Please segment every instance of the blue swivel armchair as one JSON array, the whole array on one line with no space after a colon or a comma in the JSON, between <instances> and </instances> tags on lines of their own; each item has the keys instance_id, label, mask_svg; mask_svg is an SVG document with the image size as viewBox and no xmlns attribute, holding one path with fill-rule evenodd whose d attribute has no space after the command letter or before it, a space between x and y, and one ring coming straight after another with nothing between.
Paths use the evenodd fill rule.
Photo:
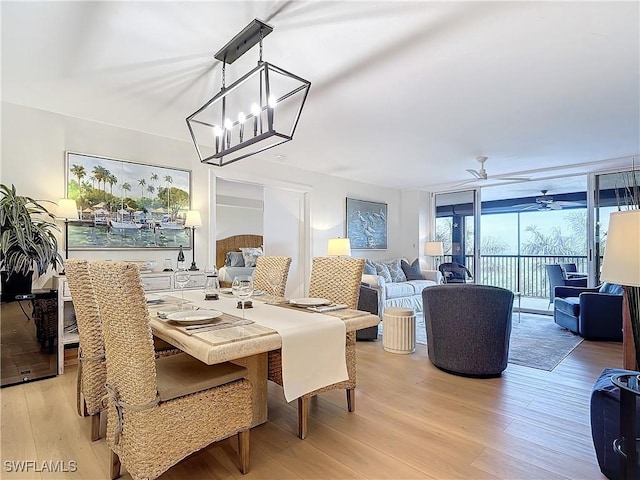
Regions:
<instances>
[{"instance_id":1,"label":"blue swivel armchair","mask_svg":"<svg viewBox=\"0 0 640 480\"><path fill-rule=\"evenodd\" d=\"M623 290L620 285L605 283L597 288L586 288L559 286L555 288L554 313L554 322L588 340L601 340L622 341L622 318Z\"/></svg>"},{"instance_id":2,"label":"blue swivel armchair","mask_svg":"<svg viewBox=\"0 0 640 480\"><path fill-rule=\"evenodd\" d=\"M549 291L549 307L554 303L555 295L555 288L558 286L587 287L587 278L571 279L567 279L560 264L547 264L545 267L548 275Z\"/></svg>"}]
</instances>

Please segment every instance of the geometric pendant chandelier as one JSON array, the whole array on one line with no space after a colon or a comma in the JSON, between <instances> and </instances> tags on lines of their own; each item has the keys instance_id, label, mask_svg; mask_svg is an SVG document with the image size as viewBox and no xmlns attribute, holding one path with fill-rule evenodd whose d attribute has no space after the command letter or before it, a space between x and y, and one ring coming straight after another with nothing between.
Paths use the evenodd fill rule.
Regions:
<instances>
[{"instance_id":1,"label":"geometric pendant chandelier","mask_svg":"<svg viewBox=\"0 0 640 480\"><path fill-rule=\"evenodd\" d=\"M214 55L222 64L222 86L220 91L200 108L186 119L189 130L201 162L217 166L223 166L292 140L311 83L274 65L262 61L262 39L273 31L273 27L259 20L255 19ZM236 60L256 44L260 45L258 65L229 86L225 86L225 67ZM215 153L207 155L202 153L201 146L205 146Z\"/></svg>"}]
</instances>

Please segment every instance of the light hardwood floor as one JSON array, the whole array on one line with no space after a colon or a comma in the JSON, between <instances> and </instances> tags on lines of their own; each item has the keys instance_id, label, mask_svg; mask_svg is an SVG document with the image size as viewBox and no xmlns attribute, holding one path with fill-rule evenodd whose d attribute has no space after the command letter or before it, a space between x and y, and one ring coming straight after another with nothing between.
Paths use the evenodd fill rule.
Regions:
<instances>
[{"instance_id":1,"label":"light hardwood floor","mask_svg":"<svg viewBox=\"0 0 640 480\"><path fill-rule=\"evenodd\" d=\"M510 364L500 379L471 379L450 375L435 368L427 359L424 344L413 355L395 355L383 351L381 342L358 342L358 378L356 413L347 413L344 392L328 392L310 403L309 436L303 441L296 436L297 426L296 402L285 403L280 387L269 385L269 421L251 432L251 471L245 477L238 472L235 440L223 441L191 456L164 474L163 479L277 479L304 478L349 479L353 478L402 479L604 479L598 468L590 435L589 404L591 387L604 367L620 367L622 355L620 343L583 341L552 373ZM90 420L77 415L75 407L76 367L72 365L63 376L2 389L1 479L38 478L108 479L109 455L105 441L89 442ZM20 460L49 461L76 461L77 472L16 473L7 471L7 462Z\"/></svg>"}]
</instances>

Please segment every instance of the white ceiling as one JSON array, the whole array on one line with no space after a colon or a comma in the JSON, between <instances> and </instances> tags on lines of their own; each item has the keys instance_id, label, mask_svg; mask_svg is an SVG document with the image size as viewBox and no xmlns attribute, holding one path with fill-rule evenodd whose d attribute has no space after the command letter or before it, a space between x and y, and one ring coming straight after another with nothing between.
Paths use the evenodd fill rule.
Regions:
<instances>
[{"instance_id":1,"label":"white ceiling","mask_svg":"<svg viewBox=\"0 0 640 480\"><path fill-rule=\"evenodd\" d=\"M2 27L2 100L184 140L189 139L185 118L220 90L221 72L212 55L254 18L263 19L275 27L264 43L264 59L313 82L294 140L242 162L275 162L394 188L444 190L472 177L465 170L480 168L474 157L486 154L488 175L509 174L537 178L631 165L631 157L640 153L640 2L428 2L283 2L271 1L249 2L1 2ZM256 47L227 68L227 84L254 66L258 56Z\"/></svg>"}]
</instances>

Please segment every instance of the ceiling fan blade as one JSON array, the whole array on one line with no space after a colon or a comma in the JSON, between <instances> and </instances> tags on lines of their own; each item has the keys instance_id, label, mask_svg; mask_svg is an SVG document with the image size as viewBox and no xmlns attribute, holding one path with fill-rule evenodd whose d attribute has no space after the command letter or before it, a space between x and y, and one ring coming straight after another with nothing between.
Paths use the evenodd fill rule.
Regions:
<instances>
[{"instance_id":1,"label":"ceiling fan blade","mask_svg":"<svg viewBox=\"0 0 640 480\"><path fill-rule=\"evenodd\" d=\"M552 203L562 206L560 207L582 207L585 205L583 204L578 202L566 201L557 201Z\"/></svg>"},{"instance_id":2,"label":"ceiling fan blade","mask_svg":"<svg viewBox=\"0 0 640 480\"><path fill-rule=\"evenodd\" d=\"M465 170L471 174L477 178L475 179L483 179L483 177L478 171L471 169L469 169Z\"/></svg>"},{"instance_id":3,"label":"ceiling fan blade","mask_svg":"<svg viewBox=\"0 0 640 480\"><path fill-rule=\"evenodd\" d=\"M453 184L451 187L454 188L478 182L479 179L471 179L469 180L468 180Z\"/></svg>"},{"instance_id":4,"label":"ceiling fan blade","mask_svg":"<svg viewBox=\"0 0 640 480\"><path fill-rule=\"evenodd\" d=\"M537 204L529 203L523 203L525 204L520 204L514 205L511 207L525 210L530 209L538 207L538 205Z\"/></svg>"},{"instance_id":5,"label":"ceiling fan blade","mask_svg":"<svg viewBox=\"0 0 640 480\"><path fill-rule=\"evenodd\" d=\"M548 204L547 203L547 208L554 210L560 210L563 208L562 205L559 204L559 202L553 202Z\"/></svg>"},{"instance_id":6,"label":"ceiling fan blade","mask_svg":"<svg viewBox=\"0 0 640 480\"><path fill-rule=\"evenodd\" d=\"M512 177L500 175L496 175L491 177L491 178L495 179L511 181L529 181L532 179L529 177Z\"/></svg>"}]
</instances>

